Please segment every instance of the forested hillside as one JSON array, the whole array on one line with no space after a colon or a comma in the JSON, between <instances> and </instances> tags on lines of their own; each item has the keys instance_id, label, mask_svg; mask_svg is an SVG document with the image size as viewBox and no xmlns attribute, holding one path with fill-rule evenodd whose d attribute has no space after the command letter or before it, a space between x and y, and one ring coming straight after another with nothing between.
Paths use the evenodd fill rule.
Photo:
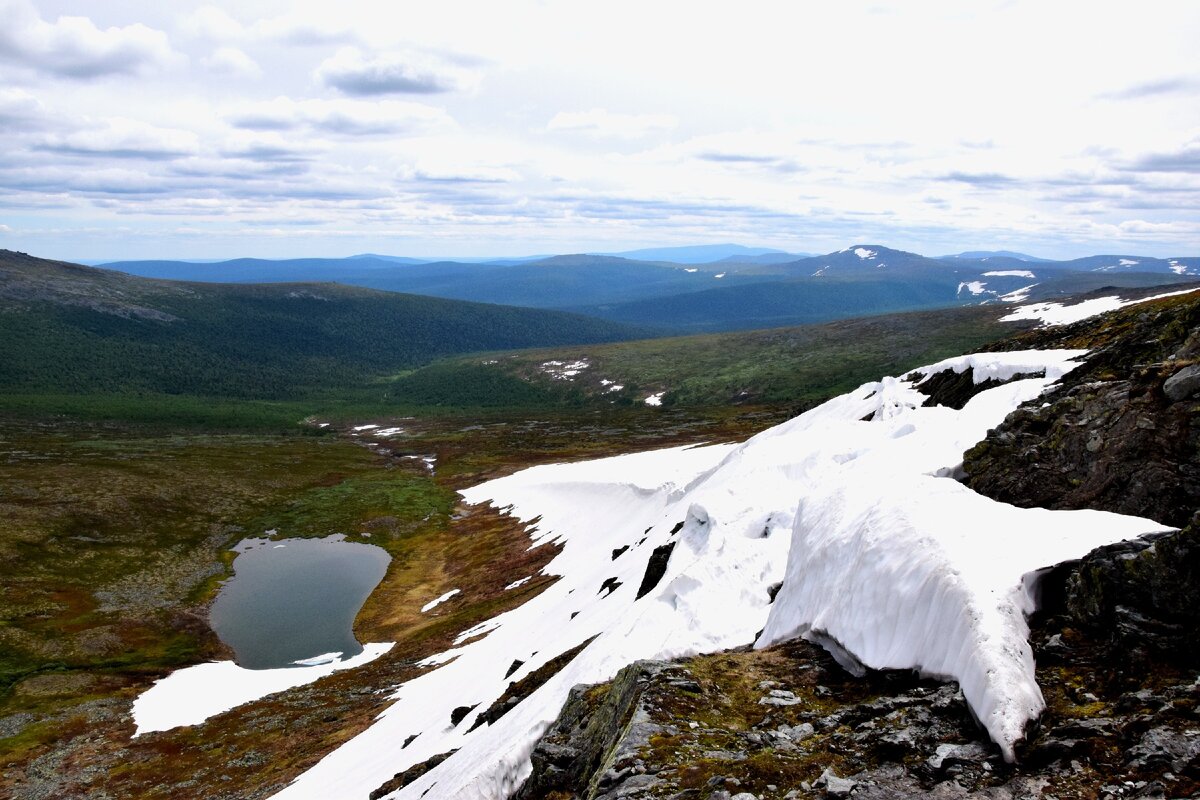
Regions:
<instances>
[{"instance_id":1,"label":"forested hillside","mask_svg":"<svg viewBox=\"0 0 1200 800\"><path fill-rule=\"evenodd\" d=\"M382 292L330 284L245 285L180 283L139 278L0 250L0 390L7 392L97 393L137 391L250 398L285 398L303 390L342 386L417 366L440 356L473 351L611 341L644 335L645 331L575 315Z\"/></svg>"}]
</instances>

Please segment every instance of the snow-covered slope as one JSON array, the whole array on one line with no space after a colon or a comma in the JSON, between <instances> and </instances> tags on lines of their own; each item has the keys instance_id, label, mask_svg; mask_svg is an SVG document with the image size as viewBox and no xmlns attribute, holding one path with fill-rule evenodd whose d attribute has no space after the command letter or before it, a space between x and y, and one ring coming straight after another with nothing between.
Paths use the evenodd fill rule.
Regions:
<instances>
[{"instance_id":1,"label":"snow-covered slope","mask_svg":"<svg viewBox=\"0 0 1200 800\"><path fill-rule=\"evenodd\" d=\"M362 797L401 770L451 749L459 752L393 796L403 798L505 798L526 777L531 747L557 714L572 684L607 681L624 665L641 658L667 658L747 644L764 628L759 646L789 635L807 634L835 649L846 664L913 668L961 681L967 701L1007 756L1028 721L1042 708L1024 625L1038 571L1105 543L1163 529L1152 521L1098 512L1015 509L974 493L953 480L964 452L1022 402L1032 399L1066 371L1081 351L1028 351L965 356L925 368L924 373L972 368L976 382L1045 371L1045 377L1013 381L978 394L961 410L921 407L925 399L909 381L893 378L872 382L738 445L666 450L579 463L538 467L467 490L466 500L508 506L518 518L538 521L533 546L556 540L564 547L545 570L562 578L535 599L463 634L457 647L429 660L438 667L397 689L395 702L369 729L327 757L276 797L285 798ZM595 636L570 664L496 723L468 732L476 718L514 681ZM663 576L638 599L652 551L673 545ZM452 709L475 707L452 726ZM770 591L784 582L773 604ZM525 663L506 676L515 659Z\"/></svg>"},{"instance_id":2,"label":"snow-covered slope","mask_svg":"<svg viewBox=\"0 0 1200 800\"><path fill-rule=\"evenodd\" d=\"M1070 305L1054 302L1034 303L1020 306L1000 319L1000 321L1040 320L1043 327L1072 323L1131 305L1190 293L1198 290L1190 288L1135 299L1127 300L1115 295L1090 299ZM1009 296L1018 303L1025 298Z\"/></svg>"}]
</instances>

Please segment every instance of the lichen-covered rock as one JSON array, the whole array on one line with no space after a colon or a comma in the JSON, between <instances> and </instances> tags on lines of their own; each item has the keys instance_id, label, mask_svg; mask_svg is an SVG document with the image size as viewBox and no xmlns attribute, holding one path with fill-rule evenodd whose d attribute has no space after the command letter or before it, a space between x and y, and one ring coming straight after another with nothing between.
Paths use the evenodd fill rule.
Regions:
<instances>
[{"instance_id":1,"label":"lichen-covered rock","mask_svg":"<svg viewBox=\"0 0 1200 800\"><path fill-rule=\"evenodd\" d=\"M842 670L825 651L806 641L793 641L762 650L743 650L700 656L671 664L644 662L622 672L612 684L576 688L562 716L535 750L534 771L518 797L587 800L647 799L710 800L750 795L760 800L943 798L978 800L1080 797L1200 797L1200 686L1193 669L1165 662L1114 660L1110 649L1074 628L1068 615L1034 622L1035 649L1049 709L1021 746L1019 763L1009 765L970 716L958 687L919 679L910 672L871 672L859 679ZM801 702L778 706L758 702L767 692L786 692ZM1045 658L1051 642L1060 654Z\"/></svg>"},{"instance_id":2,"label":"lichen-covered rock","mask_svg":"<svg viewBox=\"0 0 1200 800\"><path fill-rule=\"evenodd\" d=\"M1097 549L1082 559L1067 581L1066 602L1074 622L1112 640L1124 649L1134 647L1149 648L1161 656L1200 663L1200 522L1194 522L1182 531L1120 543Z\"/></svg>"},{"instance_id":3,"label":"lichen-covered rock","mask_svg":"<svg viewBox=\"0 0 1200 800\"><path fill-rule=\"evenodd\" d=\"M636 764L626 763L659 729L650 723L643 702L643 696L648 686L666 671L676 678L688 677L680 667L666 662L639 661L621 670L611 683L600 687L578 686L573 688L559 717L530 755L534 771L514 796L515 800L531 800L555 793L564 798L596 797L599 790L607 797L636 774Z\"/></svg>"},{"instance_id":4,"label":"lichen-covered rock","mask_svg":"<svg viewBox=\"0 0 1200 800\"><path fill-rule=\"evenodd\" d=\"M1194 366L1189 342L1200 339L1200 301L1177 302L1155 313L1129 310L1102 323L1080 323L1055 334L1041 333L1045 346L1078 346L1101 342L1080 368L1068 374L1053 391L1018 409L964 456L965 481L972 489L995 499L1023 507L1090 508L1146 517L1171 525L1185 526L1200 505L1200 400L1192 399ZM1026 339L1017 339L1013 346L1028 346Z\"/></svg>"}]
</instances>

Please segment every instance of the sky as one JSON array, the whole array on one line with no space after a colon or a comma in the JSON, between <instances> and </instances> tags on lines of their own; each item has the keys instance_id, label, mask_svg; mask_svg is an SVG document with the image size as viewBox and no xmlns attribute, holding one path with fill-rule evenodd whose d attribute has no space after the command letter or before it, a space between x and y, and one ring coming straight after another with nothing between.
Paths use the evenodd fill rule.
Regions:
<instances>
[{"instance_id":1,"label":"sky","mask_svg":"<svg viewBox=\"0 0 1200 800\"><path fill-rule=\"evenodd\" d=\"M1051 258L1095 253L1200 256L1200 2L738 2L393 2L72 2L0 0L0 247L68 260L338 256L367 252L416 256L508 256L726 242L818 253L867 242L934 255L970 249L1013 249Z\"/></svg>"}]
</instances>

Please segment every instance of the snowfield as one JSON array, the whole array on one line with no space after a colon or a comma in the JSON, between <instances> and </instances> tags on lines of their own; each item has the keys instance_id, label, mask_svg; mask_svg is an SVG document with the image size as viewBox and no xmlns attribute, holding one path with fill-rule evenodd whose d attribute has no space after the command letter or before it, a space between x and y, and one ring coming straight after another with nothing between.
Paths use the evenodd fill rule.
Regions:
<instances>
[{"instance_id":1,"label":"snowfield","mask_svg":"<svg viewBox=\"0 0 1200 800\"><path fill-rule=\"evenodd\" d=\"M342 653L329 653L295 662L297 667L254 670L241 667L232 661L209 662L178 670L158 681L134 701L132 711L136 729L134 736L181 726L198 724L212 716L275 693L311 683L335 672L364 665L390 650L394 643L371 643L364 646L363 653L345 660L339 660Z\"/></svg>"},{"instance_id":2,"label":"snowfield","mask_svg":"<svg viewBox=\"0 0 1200 800\"><path fill-rule=\"evenodd\" d=\"M1003 322L1027 320L1038 320L1042 322L1042 327L1072 323L1131 305L1190 293L1198 290L1193 288L1159 294L1134 300L1127 300L1115 295L1091 299L1072 305L1053 302L1036 303L1020 306L999 320ZM1018 301L1026 298L1015 298L1016 293L1000 298L1004 301L1011 297ZM1023 289L1018 292L1027 291Z\"/></svg>"},{"instance_id":3,"label":"snowfield","mask_svg":"<svg viewBox=\"0 0 1200 800\"><path fill-rule=\"evenodd\" d=\"M1021 403L1033 399L1073 366L1083 351L1028 351L972 355L943 361L920 372L972 369L975 382L1045 371L1045 377L1016 380L977 394L962 410L924 406L913 381L892 377L868 384L737 445L677 448L577 463L536 467L466 490L467 502L490 502L527 521L539 517L531 546L557 542L563 548L544 570L562 578L524 605L477 627L483 635L426 660L434 669L397 688L393 703L368 730L336 750L276 796L285 800L362 797L403 769L451 749L459 752L392 797L499 800L514 791L529 773L529 754L575 684L605 681L635 659L671 658L745 645L761 630L758 647L798 634L823 643L847 666L909 668L960 682L969 705L1008 759L1026 724L1044 708L1034 674L1025 616L1032 608L1041 570L1113 541L1166 529L1153 521L1101 512L1019 509L979 496L950 477L960 472L962 454ZM570 664L496 723L467 731L506 686L591 637L596 637ZM652 551L672 546L662 577L637 598ZM453 708L475 705L458 726L450 725ZM504 675L515 659L525 662L510 677ZM773 604L768 589L784 583Z\"/></svg>"}]
</instances>

